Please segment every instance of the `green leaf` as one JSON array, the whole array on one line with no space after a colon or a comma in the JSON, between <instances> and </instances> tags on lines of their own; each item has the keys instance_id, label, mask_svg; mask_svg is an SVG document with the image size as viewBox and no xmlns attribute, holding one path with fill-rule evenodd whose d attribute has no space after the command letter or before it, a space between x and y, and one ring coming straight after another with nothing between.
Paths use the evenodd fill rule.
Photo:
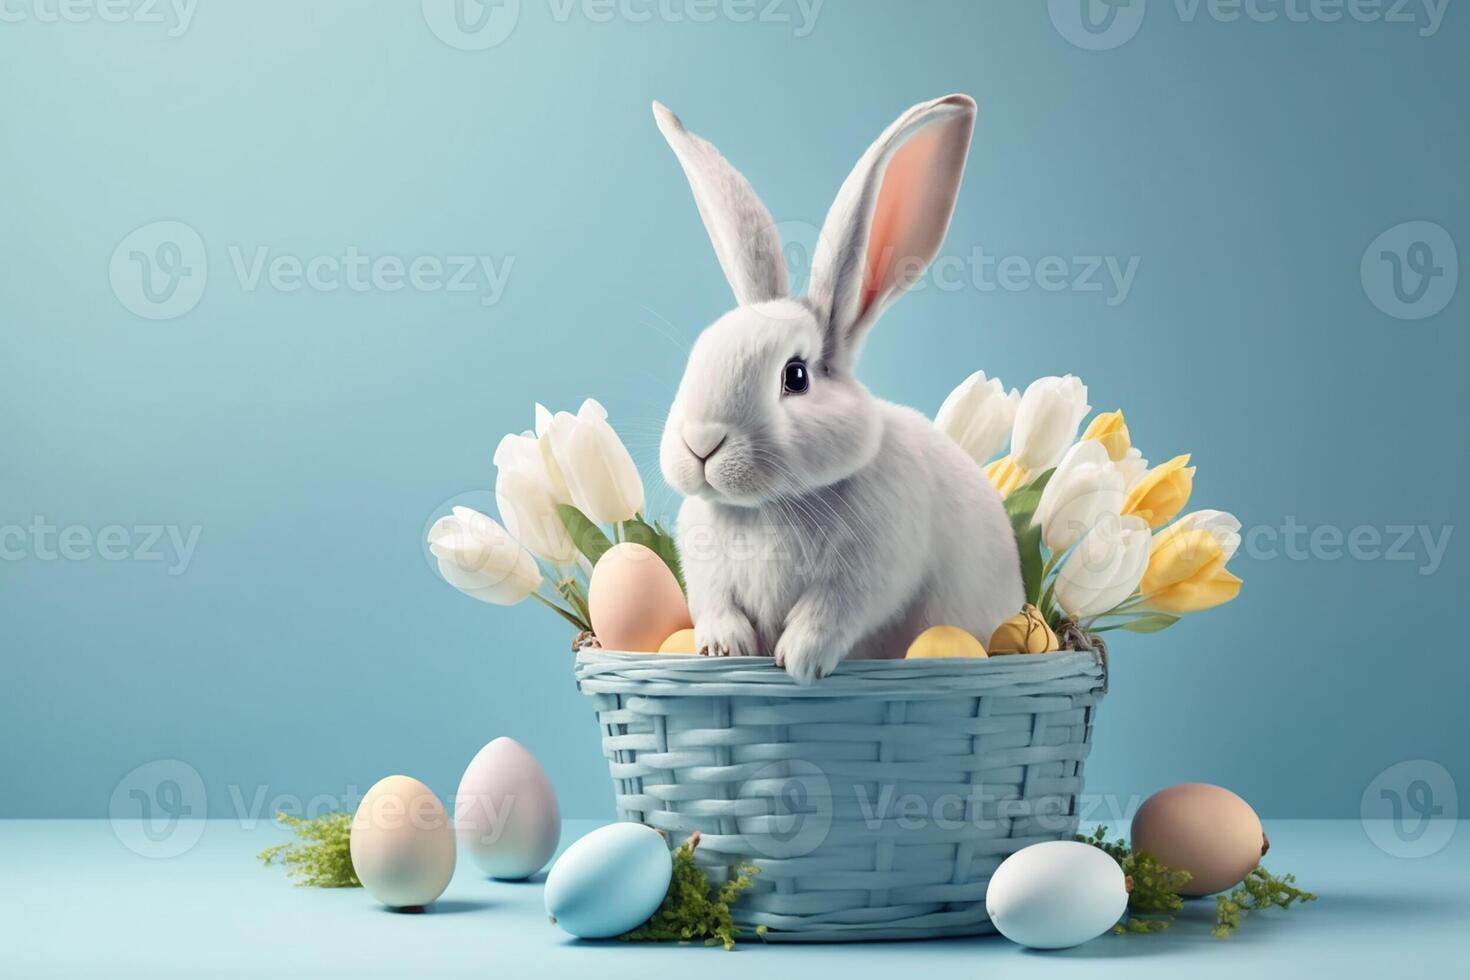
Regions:
<instances>
[{"instance_id":1,"label":"green leaf","mask_svg":"<svg viewBox=\"0 0 1470 980\"><path fill-rule=\"evenodd\" d=\"M1034 491L1039 495L1049 482L1055 472L1055 466L1044 471L1032 480L1018 488L1013 492L1012 496L1019 493L1030 491Z\"/></svg>"},{"instance_id":2,"label":"green leaf","mask_svg":"<svg viewBox=\"0 0 1470 980\"><path fill-rule=\"evenodd\" d=\"M1158 632L1171 626L1179 621L1181 617L1163 613L1153 613L1140 616L1129 621L1119 624L1118 628L1131 632L1143 634Z\"/></svg>"},{"instance_id":3,"label":"green leaf","mask_svg":"<svg viewBox=\"0 0 1470 980\"><path fill-rule=\"evenodd\" d=\"M687 591L679 557L674 539L658 525L651 526L641 519L636 518L622 523L626 540L644 545L659 555L674 576L682 591Z\"/></svg>"},{"instance_id":4,"label":"green leaf","mask_svg":"<svg viewBox=\"0 0 1470 980\"><path fill-rule=\"evenodd\" d=\"M602 530L574 506L560 503L557 507L557 512L572 541L579 551L594 565L606 551L612 547L612 542Z\"/></svg>"},{"instance_id":5,"label":"green leaf","mask_svg":"<svg viewBox=\"0 0 1470 980\"><path fill-rule=\"evenodd\" d=\"M1039 604L1043 586L1043 569L1041 528L1031 523L1035 505L1010 515L1019 551L1026 601L1034 605Z\"/></svg>"}]
</instances>

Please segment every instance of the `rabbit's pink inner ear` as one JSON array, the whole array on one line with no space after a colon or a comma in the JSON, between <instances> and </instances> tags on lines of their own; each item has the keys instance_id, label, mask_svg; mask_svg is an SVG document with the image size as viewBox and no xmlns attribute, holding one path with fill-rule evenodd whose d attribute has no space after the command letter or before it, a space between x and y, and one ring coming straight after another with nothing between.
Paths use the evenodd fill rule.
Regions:
<instances>
[{"instance_id":1,"label":"rabbit's pink inner ear","mask_svg":"<svg viewBox=\"0 0 1470 980\"><path fill-rule=\"evenodd\" d=\"M940 248L951 218L968 147L968 132L957 134L952 127L968 130L967 118L930 125L911 138L893 154L886 167L872 217L866 258L864 282L858 313L860 321L882 297L906 289L919 279Z\"/></svg>"}]
</instances>

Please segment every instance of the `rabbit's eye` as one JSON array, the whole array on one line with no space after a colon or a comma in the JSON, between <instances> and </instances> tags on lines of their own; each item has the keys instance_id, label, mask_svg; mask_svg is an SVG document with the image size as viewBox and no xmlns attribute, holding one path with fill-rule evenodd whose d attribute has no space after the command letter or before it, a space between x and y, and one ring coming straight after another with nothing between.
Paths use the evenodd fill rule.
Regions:
<instances>
[{"instance_id":1,"label":"rabbit's eye","mask_svg":"<svg viewBox=\"0 0 1470 980\"><path fill-rule=\"evenodd\" d=\"M799 359L791 359L785 366L783 372L783 394L801 394L808 390L810 378L806 363Z\"/></svg>"}]
</instances>

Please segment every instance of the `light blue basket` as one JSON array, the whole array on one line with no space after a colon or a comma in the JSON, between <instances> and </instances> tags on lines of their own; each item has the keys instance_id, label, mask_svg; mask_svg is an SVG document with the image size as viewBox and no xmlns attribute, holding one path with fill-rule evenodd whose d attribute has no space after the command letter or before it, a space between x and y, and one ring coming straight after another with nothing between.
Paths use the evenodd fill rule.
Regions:
<instances>
[{"instance_id":1,"label":"light blue basket","mask_svg":"<svg viewBox=\"0 0 1470 980\"><path fill-rule=\"evenodd\" d=\"M959 660L849 661L816 685L799 687L768 658L705 658L583 649L577 656L576 683L595 703L620 817L665 831L674 845L698 829L703 837L696 856L719 879L729 866L749 863L761 871L733 911L745 934L765 925L768 940L813 941L934 938L993 932L983 901L989 877L1006 856L1027 845L1074 835L1094 712L1106 688L1106 655L1084 651Z\"/></svg>"}]
</instances>

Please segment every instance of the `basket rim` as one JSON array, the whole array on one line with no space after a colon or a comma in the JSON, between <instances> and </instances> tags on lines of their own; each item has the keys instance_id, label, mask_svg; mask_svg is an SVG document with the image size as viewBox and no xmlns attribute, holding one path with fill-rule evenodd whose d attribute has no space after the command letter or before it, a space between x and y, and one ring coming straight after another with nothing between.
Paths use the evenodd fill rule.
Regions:
<instances>
[{"instance_id":1,"label":"basket rim","mask_svg":"<svg viewBox=\"0 0 1470 980\"><path fill-rule=\"evenodd\" d=\"M1097 652L1069 651L976 658L850 660L842 662L830 676L805 687L774 666L772 657L710 657L584 648L577 653L575 667L577 684L584 693L627 693L679 696L718 696L744 694L771 697L808 698L865 696L879 698L924 698L988 692L1022 693L1034 686L1047 686L1045 693L1057 694L1056 682L1074 680L1078 693L1105 692L1107 675L1104 658Z\"/></svg>"}]
</instances>

